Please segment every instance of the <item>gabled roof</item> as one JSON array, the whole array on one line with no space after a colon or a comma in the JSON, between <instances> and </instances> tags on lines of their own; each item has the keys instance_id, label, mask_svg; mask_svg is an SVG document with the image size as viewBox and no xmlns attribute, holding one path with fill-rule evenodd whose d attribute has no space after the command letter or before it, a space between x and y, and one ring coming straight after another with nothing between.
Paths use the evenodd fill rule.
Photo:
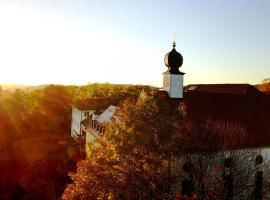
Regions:
<instances>
[{"instance_id":1,"label":"gabled roof","mask_svg":"<svg viewBox=\"0 0 270 200\"><path fill-rule=\"evenodd\" d=\"M102 111L97 117L96 115L94 119L93 116L93 115L88 116L88 117L81 122L81 123L84 127L88 127L91 123L92 120L94 120L99 123L101 124L105 122L109 122L115 113L117 108L116 106L110 105L106 110L102 110Z\"/></svg>"},{"instance_id":2,"label":"gabled roof","mask_svg":"<svg viewBox=\"0 0 270 200\"><path fill-rule=\"evenodd\" d=\"M102 132L105 130L105 124L108 122L110 122L116 111L117 107L112 105L110 105L106 110L102 110L102 111L100 115L96 116L93 114L92 114L82 121L81 124L86 130L90 131L94 129L99 132L101 133Z\"/></svg>"},{"instance_id":3,"label":"gabled roof","mask_svg":"<svg viewBox=\"0 0 270 200\"><path fill-rule=\"evenodd\" d=\"M100 97L98 98L91 98L83 100L76 102L74 106L80 110L104 110L111 105L118 105L120 101L120 100L115 98L109 97Z\"/></svg>"},{"instance_id":4,"label":"gabled roof","mask_svg":"<svg viewBox=\"0 0 270 200\"><path fill-rule=\"evenodd\" d=\"M115 113L117 108L117 107L112 105L110 106L100 115L96 118L96 121L100 123L109 122Z\"/></svg>"},{"instance_id":5,"label":"gabled roof","mask_svg":"<svg viewBox=\"0 0 270 200\"><path fill-rule=\"evenodd\" d=\"M185 87L185 92L188 93L206 93L225 94L246 95L253 94L259 94L261 93L258 89L251 85L247 84L193 84Z\"/></svg>"}]
</instances>

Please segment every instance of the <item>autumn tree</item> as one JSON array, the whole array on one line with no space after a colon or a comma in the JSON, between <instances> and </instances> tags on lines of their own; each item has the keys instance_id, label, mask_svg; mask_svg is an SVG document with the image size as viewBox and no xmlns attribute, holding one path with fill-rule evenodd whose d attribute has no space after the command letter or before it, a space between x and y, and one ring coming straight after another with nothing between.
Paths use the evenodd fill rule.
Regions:
<instances>
[{"instance_id":1,"label":"autumn tree","mask_svg":"<svg viewBox=\"0 0 270 200\"><path fill-rule=\"evenodd\" d=\"M137 98L142 90L156 90L156 88L150 86L144 85L140 85L120 84L100 83L89 83L89 84L81 86L68 86L67 89L72 93L73 99L74 101L89 98L93 98L103 96L111 96L119 99L124 99L132 97L133 98Z\"/></svg>"},{"instance_id":2,"label":"autumn tree","mask_svg":"<svg viewBox=\"0 0 270 200\"><path fill-rule=\"evenodd\" d=\"M266 78L261 82L262 83L255 86L262 92L266 94L270 95L270 78Z\"/></svg>"},{"instance_id":3,"label":"autumn tree","mask_svg":"<svg viewBox=\"0 0 270 200\"><path fill-rule=\"evenodd\" d=\"M0 199L19 199L23 196L27 199L47 199L48 196L47 191L53 191L51 196L59 197L63 191L64 186L68 180L67 173L71 168L73 157L73 143L69 135L70 131L69 127L70 123L70 119L71 97L65 86L51 86L34 90L17 90L3 95L0 99Z\"/></svg>"},{"instance_id":4,"label":"autumn tree","mask_svg":"<svg viewBox=\"0 0 270 200\"><path fill-rule=\"evenodd\" d=\"M171 158L172 154L172 141L174 138L175 123L181 121L182 117L182 113L177 106L173 107L167 104L164 100L157 98L153 95L141 94L138 101L132 100L125 101L120 107L115 120L99 140L99 147L93 150L89 156L79 164L77 173L72 175L73 183L68 186L63 195L63 199L146 199L150 198L155 199L162 199L167 198L171 195L168 189L169 178L168 169L168 162Z\"/></svg>"},{"instance_id":5,"label":"autumn tree","mask_svg":"<svg viewBox=\"0 0 270 200\"><path fill-rule=\"evenodd\" d=\"M70 123L71 109L72 99L71 95L67 89L63 86L59 85L50 85L45 88L42 96L40 100L41 101L40 103L42 110L47 117L50 121L52 126L54 126L60 130L64 130L65 131L70 130Z\"/></svg>"},{"instance_id":6,"label":"autumn tree","mask_svg":"<svg viewBox=\"0 0 270 200\"><path fill-rule=\"evenodd\" d=\"M265 84L270 84L270 78L266 78L262 80L262 83Z\"/></svg>"},{"instance_id":7,"label":"autumn tree","mask_svg":"<svg viewBox=\"0 0 270 200\"><path fill-rule=\"evenodd\" d=\"M235 199L249 198L252 193L253 178L256 168L252 160L253 152L243 150L235 152L235 149L244 148L246 144L246 128L235 122L229 122L216 120L186 121L184 105L178 101L170 100L151 94L141 93L139 100L127 100L120 107L114 120L105 133L97 142L98 143L87 158L78 165L77 173L72 174L73 183L68 186L63 195L63 199L174 199L178 194L188 198L201 199L230 199L232 194ZM233 175L233 183L228 174L227 167ZM233 184L233 193L230 189Z\"/></svg>"},{"instance_id":8,"label":"autumn tree","mask_svg":"<svg viewBox=\"0 0 270 200\"><path fill-rule=\"evenodd\" d=\"M44 143L44 147L47 146L47 150L43 152L37 152L41 155L32 159L31 162L28 162L28 166L25 171L20 180L25 189L25 199L55 199L61 195L64 189L64 187L70 180L68 176L67 177L67 172L72 170L72 156L74 155L72 146L72 142L65 139L60 140L56 137L47 136L47 138L41 138ZM37 147L34 145L35 149ZM69 145L69 148L66 146Z\"/></svg>"}]
</instances>

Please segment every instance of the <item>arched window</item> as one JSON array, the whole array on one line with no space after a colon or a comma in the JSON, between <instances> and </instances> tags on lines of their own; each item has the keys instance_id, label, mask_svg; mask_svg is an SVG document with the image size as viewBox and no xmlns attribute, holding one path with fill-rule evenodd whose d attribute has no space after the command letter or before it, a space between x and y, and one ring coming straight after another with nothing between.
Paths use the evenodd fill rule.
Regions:
<instances>
[{"instance_id":1,"label":"arched window","mask_svg":"<svg viewBox=\"0 0 270 200\"><path fill-rule=\"evenodd\" d=\"M233 173L232 171L234 164L233 158L227 158L226 160L225 158L224 165L223 177L224 183L224 194L225 200L231 200L233 196Z\"/></svg>"},{"instance_id":2,"label":"arched window","mask_svg":"<svg viewBox=\"0 0 270 200\"><path fill-rule=\"evenodd\" d=\"M192 176L188 176L189 177L186 177L182 180L181 185L182 186L181 193L183 195L187 195L185 196L191 197L194 191L194 180L192 180ZM193 166L191 162L185 162L182 167L182 168L184 172L190 174L188 175L192 175L191 174L193 170Z\"/></svg>"},{"instance_id":3,"label":"arched window","mask_svg":"<svg viewBox=\"0 0 270 200\"><path fill-rule=\"evenodd\" d=\"M187 173L191 173L193 168L192 163L190 162L186 162L183 166L183 171Z\"/></svg>"},{"instance_id":4,"label":"arched window","mask_svg":"<svg viewBox=\"0 0 270 200\"><path fill-rule=\"evenodd\" d=\"M258 170L255 175L255 180L254 184L255 188L254 189L255 199L258 200L264 199L263 198L263 173L258 167L257 171ZM255 159L255 165L259 166L260 165L263 163L263 159L262 155L257 155Z\"/></svg>"},{"instance_id":5,"label":"arched window","mask_svg":"<svg viewBox=\"0 0 270 200\"><path fill-rule=\"evenodd\" d=\"M255 164L258 165L263 163L263 157L261 155L257 155L255 159Z\"/></svg>"}]
</instances>

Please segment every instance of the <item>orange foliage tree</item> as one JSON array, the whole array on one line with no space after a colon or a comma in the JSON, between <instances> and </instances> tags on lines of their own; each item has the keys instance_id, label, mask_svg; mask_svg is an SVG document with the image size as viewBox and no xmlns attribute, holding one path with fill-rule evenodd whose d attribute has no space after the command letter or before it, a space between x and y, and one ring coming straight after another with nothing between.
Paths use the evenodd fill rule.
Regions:
<instances>
[{"instance_id":1,"label":"orange foliage tree","mask_svg":"<svg viewBox=\"0 0 270 200\"><path fill-rule=\"evenodd\" d=\"M142 93L137 101L133 100L125 101L119 109L113 122L102 137L98 139L98 143L87 158L78 164L77 172L70 175L74 183L69 184L61 197L66 200L89 199L179 199L181 195L191 199L227 199L226 195L230 195L225 186L223 175L224 169L224 162L228 157L232 159L234 163L232 170L234 175L234 198L247 198L252 194L252 178L256 169L252 160L253 153L248 151L229 151L236 148L245 147L246 129L240 124L213 120L203 120L199 122L186 122L184 107L181 103L154 95L149 95ZM190 196L183 192L181 184L188 183L194 186L189 186ZM192 170L182 170L187 162L192 164Z\"/></svg>"},{"instance_id":2,"label":"orange foliage tree","mask_svg":"<svg viewBox=\"0 0 270 200\"><path fill-rule=\"evenodd\" d=\"M58 129L70 130L71 111L72 97L70 93L64 86L60 85L50 85L45 88L42 96L40 100L42 102L40 102L42 109L44 113L53 123Z\"/></svg>"},{"instance_id":3,"label":"orange foliage tree","mask_svg":"<svg viewBox=\"0 0 270 200\"><path fill-rule=\"evenodd\" d=\"M120 108L114 121L103 136L98 141L100 146L90 152L92 153L78 165L77 173L72 174L72 178L74 182L67 187L63 195L63 199L145 199L150 198L159 199L172 198L168 185L173 181L168 174L168 161L172 158L174 147L172 146L175 134L175 124L181 122L183 116L181 111L177 106L173 107L169 105L163 100L150 95L142 94L138 101L132 100L125 101Z\"/></svg>"}]
</instances>

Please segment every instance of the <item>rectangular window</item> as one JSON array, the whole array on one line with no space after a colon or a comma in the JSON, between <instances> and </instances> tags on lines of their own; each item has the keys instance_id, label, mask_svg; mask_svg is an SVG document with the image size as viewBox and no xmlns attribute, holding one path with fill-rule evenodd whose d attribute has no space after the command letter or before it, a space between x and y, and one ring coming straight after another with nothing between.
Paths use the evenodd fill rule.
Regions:
<instances>
[{"instance_id":1,"label":"rectangular window","mask_svg":"<svg viewBox=\"0 0 270 200\"><path fill-rule=\"evenodd\" d=\"M84 112L84 116L87 116L85 117L89 116L89 112Z\"/></svg>"}]
</instances>

